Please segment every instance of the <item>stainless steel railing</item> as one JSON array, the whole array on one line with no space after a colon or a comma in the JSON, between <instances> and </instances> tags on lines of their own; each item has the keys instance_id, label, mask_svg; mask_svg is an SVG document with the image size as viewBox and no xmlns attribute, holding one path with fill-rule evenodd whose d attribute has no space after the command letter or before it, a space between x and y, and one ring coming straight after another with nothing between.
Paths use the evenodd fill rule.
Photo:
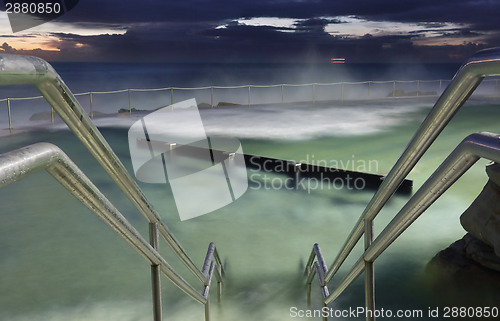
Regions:
<instances>
[{"instance_id":1,"label":"stainless steel railing","mask_svg":"<svg viewBox=\"0 0 500 321\"><path fill-rule=\"evenodd\" d=\"M215 270L220 294L220 287L223 272L220 268L220 260L213 243L210 244L204 264L203 272L207 279L203 291L198 291L186 281L168 264L155 247L149 244L129 222L99 190L90 180L71 160L66 154L55 145L47 143L38 143L0 155L0 189L42 170L46 170L82 203L93 212L134 248L140 254L177 286L195 300L205 305L208 312L208 290ZM161 315L161 310L156 310L155 314ZM209 265L210 269L204 267Z\"/></svg>"},{"instance_id":2,"label":"stainless steel railing","mask_svg":"<svg viewBox=\"0 0 500 321\"><path fill-rule=\"evenodd\" d=\"M324 304L330 303L342 293L345 288L365 270L366 302L367 309L374 310L375 305L373 261L403 231L399 228L393 228L384 230L373 244L373 221L377 215L392 195L451 119L470 96L485 77L500 75L500 48L496 48L478 52L467 61L459 70L438 100L416 133L367 206L329 269L319 269L320 283L324 288L337 272L362 236L364 235L365 251L363 256L333 293L324 298ZM408 203L412 206L427 208L426 203L415 203L414 198L421 193L439 196L445 191L441 188L437 191L429 188L427 182ZM313 249L306 270L308 285L316 272L313 268L313 262L318 252ZM414 214L403 214L410 210L405 206L405 212L397 217L405 216ZM397 224L392 222L387 227Z\"/></svg>"},{"instance_id":3,"label":"stainless steel railing","mask_svg":"<svg viewBox=\"0 0 500 321\"><path fill-rule=\"evenodd\" d=\"M92 91L77 93L73 93L87 110L91 119L94 119L94 110L103 104L98 101L107 95L123 94L115 97L117 103L124 107L113 112L127 112L131 113L137 108L151 111L164 106L155 105L142 95L144 93L161 95L163 99L171 104L182 98L177 98L177 92L192 92L197 99L209 101L208 106L216 108L225 103L243 105L248 103L252 105L261 104L283 104L327 102L336 102L360 100L366 100L371 101L379 99L430 97L437 96L442 93L442 88L449 83L449 79L438 79L434 80L392 80L378 81L372 80L352 82L315 83L293 84L256 85L187 87L137 88L120 89L107 91ZM15 121L17 115L14 111L18 102L32 101L29 106L39 103L43 96L34 96L30 97L9 97L0 99L0 103L5 102L7 121L7 129L12 130L17 127L19 123ZM500 78L483 80L483 84L489 82L489 88L482 94L487 97L499 97ZM223 101L224 94L217 94L219 90L223 92L227 90L241 91L237 93L237 98L228 98ZM54 113L50 113L50 123L55 123ZM265 96L259 90L268 90L275 89L272 93L266 92ZM133 98L137 94L141 94L142 99ZM310 90L312 96L302 92ZM426 91L421 91L424 83ZM242 89L250 89L243 93ZM185 97L182 93L179 97ZM352 95L355 90L356 96Z\"/></svg>"},{"instance_id":4,"label":"stainless steel railing","mask_svg":"<svg viewBox=\"0 0 500 321\"><path fill-rule=\"evenodd\" d=\"M133 99L136 93L169 93L162 95L163 99L167 100L174 105L174 92L183 92L190 91L195 96L209 100L210 108L216 108L221 104L228 103L237 105L246 99L247 105L262 104L268 104L311 103L331 101L344 101L354 100L346 93L355 88L358 92L354 99L365 99L370 100L396 98L434 97L442 92L443 85L447 84L450 80L400 80L345 82L323 83L291 84L258 85L220 86L186 87L140 88L132 88L107 91L91 91L72 94L85 104L84 99L88 96L87 104L90 118L94 119L94 109L100 96L122 94L124 96L115 98L125 106L119 111L127 111L131 113L136 108L153 110L161 106L143 106L148 104L147 100L141 99ZM0 99L0 103L5 102L7 110L7 123L9 131L17 127L14 120L16 115L14 111L16 102L27 101L33 101L35 105L44 96L34 96L32 97L9 97ZM223 96L218 97L216 91L237 90L248 89L246 94L238 95L239 99L226 101L221 100ZM293 91L293 95L286 96L285 93L288 88L300 88L304 90L310 86L312 96L300 95L298 89ZM493 89L489 91L491 95L498 96L499 79L490 79ZM267 90L273 88L277 90L273 93L275 100L266 95L261 95L258 90ZM379 86L386 86L390 84L390 89L386 87L387 93L381 94L381 89L375 90ZM420 92L421 85L426 84L427 90L433 90L430 92ZM321 90L329 94L320 95L320 88L326 88L331 87L329 91ZM50 113L50 123L55 123L54 113ZM408 85L412 91L405 93L404 89L408 89ZM339 87L341 91L333 89ZM345 90L348 86L351 90ZM360 92L366 92L363 96ZM429 84L434 84L430 88ZM375 95L376 91L380 94Z\"/></svg>"},{"instance_id":5,"label":"stainless steel railing","mask_svg":"<svg viewBox=\"0 0 500 321\"><path fill-rule=\"evenodd\" d=\"M0 54L0 85L32 84L40 91L42 95L99 163L111 177L133 204L150 223L150 244L157 250L159 234L191 272L202 282L204 286L208 286L210 278L206 271L201 270L196 266L155 210L142 191L113 151L105 139L89 118L70 90L49 63L37 57ZM156 264L152 264L153 296L155 315L156 320L161 320L160 272L166 269L163 264ZM214 254L215 262L219 274L223 274L223 269L218 255ZM178 286L192 297L192 290L174 282ZM202 297L195 295L196 300L203 303L207 300Z\"/></svg>"}]
</instances>

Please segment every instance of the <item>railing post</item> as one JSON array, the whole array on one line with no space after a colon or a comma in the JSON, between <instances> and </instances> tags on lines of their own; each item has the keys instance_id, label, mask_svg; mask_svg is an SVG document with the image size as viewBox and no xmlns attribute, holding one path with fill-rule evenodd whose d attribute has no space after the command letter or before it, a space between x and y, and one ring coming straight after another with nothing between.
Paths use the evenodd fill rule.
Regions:
<instances>
[{"instance_id":1,"label":"railing post","mask_svg":"<svg viewBox=\"0 0 500 321\"><path fill-rule=\"evenodd\" d=\"M93 95L91 90L90 92L90 116L92 120L93 118Z\"/></svg>"},{"instance_id":2,"label":"railing post","mask_svg":"<svg viewBox=\"0 0 500 321\"><path fill-rule=\"evenodd\" d=\"M9 129L11 132L12 128L11 113L11 109L10 98L7 98L8 114Z\"/></svg>"},{"instance_id":3,"label":"railing post","mask_svg":"<svg viewBox=\"0 0 500 321\"><path fill-rule=\"evenodd\" d=\"M370 262L365 260L365 305L367 310L366 321L374 321L375 319L374 312L375 314L375 283L374 262ZM373 220L365 220L364 223L364 239L365 251L369 248L373 241Z\"/></svg>"},{"instance_id":4,"label":"railing post","mask_svg":"<svg viewBox=\"0 0 500 321\"><path fill-rule=\"evenodd\" d=\"M248 86L248 106L250 106L251 102L251 86Z\"/></svg>"},{"instance_id":5,"label":"railing post","mask_svg":"<svg viewBox=\"0 0 500 321\"><path fill-rule=\"evenodd\" d=\"M368 81L368 99L370 99L371 93L371 81Z\"/></svg>"},{"instance_id":6,"label":"railing post","mask_svg":"<svg viewBox=\"0 0 500 321\"><path fill-rule=\"evenodd\" d=\"M281 102L284 103L284 86L282 83L281 88L281 92L282 96L281 94L282 98L281 96Z\"/></svg>"},{"instance_id":7,"label":"railing post","mask_svg":"<svg viewBox=\"0 0 500 321\"><path fill-rule=\"evenodd\" d=\"M312 285L313 284L309 283L307 285L307 306L310 307L311 307L311 299Z\"/></svg>"},{"instance_id":8,"label":"railing post","mask_svg":"<svg viewBox=\"0 0 500 321\"><path fill-rule=\"evenodd\" d=\"M161 282L161 274L160 265L151 265L152 294L153 306L153 311L154 321L162 321L162 305ZM159 242L158 223L149 223L150 244L155 250L159 251Z\"/></svg>"},{"instance_id":9,"label":"railing post","mask_svg":"<svg viewBox=\"0 0 500 321\"><path fill-rule=\"evenodd\" d=\"M211 106L213 109L214 105L214 99L213 90L213 86L211 86Z\"/></svg>"},{"instance_id":10,"label":"railing post","mask_svg":"<svg viewBox=\"0 0 500 321\"><path fill-rule=\"evenodd\" d=\"M128 93L129 105L129 112L130 114L132 110L130 109L132 109L131 104L131 91L132 90L128 89Z\"/></svg>"},{"instance_id":11,"label":"railing post","mask_svg":"<svg viewBox=\"0 0 500 321\"><path fill-rule=\"evenodd\" d=\"M171 105L173 105L173 88L171 88Z\"/></svg>"},{"instance_id":12,"label":"railing post","mask_svg":"<svg viewBox=\"0 0 500 321\"><path fill-rule=\"evenodd\" d=\"M207 302L204 304L205 308L205 321L209 321L210 319L210 306L209 302L210 300L211 299L207 298Z\"/></svg>"},{"instance_id":13,"label":"railing post","mask_svg":"<svg viewBox=\"0 0 500 321\"><path fill-rule=\"evenodd\" d=\"M221 302L222 292L222 282L219 280L217 280L217 299L219 306ZM222 270L221 266L218 267L216 266L217 269L220 276L221 275L222 277Z\"/></svg>"},{"instance_id":14,"label":"railing post","mask_svg":"<svg viewBox=\"0 0 500 321\"><path fill-rule=\"evenodd\" d=\"M341 86L341 101L344 101L344 84L342 81Z\"/></svg>"},{"instance_id":15,"label":"railing post","mask_svg":"<svg viewBox=\"0 0 500 321\"><path fill-rule=\"evenodd\" d=\"M395 97L396 91L396 81L393 81L393 93L392 91L393 95L391 96Z\"/></svg>"},{"instance_id":16,"label":"railing post","mask_svg":"<svg viewBox=\"0 0 500 321\"><path fill-rule=\"evenodd\" d=\"M440 78L439 83L439 91L441 95L442 89L442 81Z\"/></svg>"},{"instance_id":17,"label":"railing post","mask_svg":"<svg viewBox=\"0 0 500 321\"><path fill-rule=\"evenodd\" d=\"M53 126L54 122L54 110L52 106L51 107L51 123Z\"/></svg>"}]
</instances>

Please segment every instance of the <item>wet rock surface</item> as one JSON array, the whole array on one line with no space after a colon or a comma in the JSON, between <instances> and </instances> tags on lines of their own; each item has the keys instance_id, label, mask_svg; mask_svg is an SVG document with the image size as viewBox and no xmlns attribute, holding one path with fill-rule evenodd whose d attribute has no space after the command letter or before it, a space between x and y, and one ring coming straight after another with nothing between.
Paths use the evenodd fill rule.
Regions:
<instances>
[{"instance_id":1,"label":"wet rock surface","mask_svg":"<svg viewBox=\"0 0 500 321\"><path fill-rule=\"evenodd\" d=\"M500 298L500 259L495 254L492 248L469 234L467 234L462 239L455 242L446 249L439 252L428 264L425 272L427 284L427 288L433 301L445 306L462 306L467 307L474 306L478 307L491 306L499 306Z\"/></svg>"},{"instance_id":2,"label":"wet rock surface","mask_svg":"<svg viewBox=\"0 0 500 321\"><path fill-rule=\"evenodd\" d=\"M478 197L474 201L471 205L461 216L460 221L465 230L479 240L489 245L494 249L496 256L500 257L500 164L493 163L485 168L488 175L489 180Z\"/></svg>"},{"instance_id":3,"label":"wet rock surface","mask_svg":"<svg viewBox=\"0 0 500 321\"><path fill-rule=\"evenodd\" d=\"M444 250L440 252L433 258L429 264L437 264L448 269L452 273L465 269L467 269L488 272L492 272L492 275L498 275L500 278L500 259L495 253L491 247L476 238L470 234L466 234L462 239L457 241Z\"/></svg>"},{"instance_id":4,"label":"wet rock surface","mask_svg":"<svg viewBox=\"0 0 500 321\"><path fill-rule=\"evenodd\" d=\"M482 307L489 306L499 307L500 303L500 164L492 163L485 168L489 179L482 191L467 210L460 217L461 224L468 233L464 237L438 253L428 264L426 268L426 281L428 282L429 296L444 306Z\"/></svg>"}]
</instances>

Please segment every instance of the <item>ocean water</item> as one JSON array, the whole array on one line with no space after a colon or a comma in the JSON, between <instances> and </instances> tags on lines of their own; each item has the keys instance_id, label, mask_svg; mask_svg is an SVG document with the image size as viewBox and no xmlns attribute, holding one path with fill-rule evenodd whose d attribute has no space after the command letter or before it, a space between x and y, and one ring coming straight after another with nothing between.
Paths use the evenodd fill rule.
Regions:
<instances>
[{"instance_id":1,"label":"ocean water","mask_svg":"<svg viewBox=\"0 0 500 321\"><path fill-rule=\"evenodd\" d=\"M151 295L148 264L126 244L46 173L42 172L0 190L0 320L152 320ZM213 320L297 320L290 313L290 308L307 309L302 270L314 243L319 243L329 264L331 263L374 192L323 187L306 190L289 190L265 185L265 181L282 179L269 173L248 170L250 185L246 193L232 204L204 216L181 222L169 186L139 183L154 206L195 262L201 267L209 242L215 242L227 269L227 276L221 304L217 304L215 293L211 295ZM368 171L383 174L388 172L435 101L435 97L414 99L388 99L264 105L201 109L201 115L207 134L240 138L243 150L247 153L292 160L343 164L346 169L357 170L364 164L370 164ZM409 309L426 311L441 304L427 283L425 267L434 255L465 234L459 222L459 217L481 190L487 179L484 172L485 160L481 160L392 245L376 262L377 308L386 310ZM61 125L46 125L44 130L0 137L0 154L41 140L51 142L63 149L143 235L147 236L147 224L70 132ZM470 133L481 131L498 132L499 100L493 97L474 96L455 117L409 177L417 189L459 142ZM143 70L128 82L121 78L130 76L123 66L86 68L83 76L77 76L82 70L70 65L60 66L63 78L74 91L101 90L91 86L93 78L100 78L103 90L120 89L109 84L110 76L126 89L138 85L137 76L158 74L158 68ZM164 320L203 320L203 306L194 302L164 278L163 285ZM135 119L114 116L95 119L100 129L128 170L133 173L126 131ZM229 79L264 81L264 68L226 66L224 77L213 70L204 73L197 68L178 70L180 85L197 85L188 76L196 71L211 81ZM363 306L363 281L361 277L329 307L340 310ZM376 236L410 197L395 195L374 222ZM196 282L165 244L161 244L162 254L189 281ZM330 285L334 287L361 254L360 244ZM320 308L320 293L316 280L313 284L313 308ZM498 293L484 298L484 305L489 306L498 301ZM161 88L163 79L148 79L146 85ZM149 100L145 94L138 102L155 106L157 97ZM455 292L457 302L471 295L469 291ZM280 73L274 69L272 80L282 81ZM320 73L317 80L311 81L328 81L326 73ZM108 108L104 101L95 105L96 110ZM405 318L405 320L438 320L442 318ZM358 70L351 78L370 76ZM254 72L246 79L234 76ZM31 114L35 109L26 107Z\"/></svg>"}]
</instances>

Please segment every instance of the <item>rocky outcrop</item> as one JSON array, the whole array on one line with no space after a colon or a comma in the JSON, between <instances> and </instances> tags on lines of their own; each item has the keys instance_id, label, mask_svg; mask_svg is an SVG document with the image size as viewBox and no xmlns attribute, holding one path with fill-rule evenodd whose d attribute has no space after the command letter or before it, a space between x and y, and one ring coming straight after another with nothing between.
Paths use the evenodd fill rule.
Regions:
<instances>
[{"instance_id":1,"label":"rocky outcrop","mask_svg":"<svg viewBox=\"0 0 500 321\"><path fill-rule=\"evenodd\" d=\"M491 246L487 245L470 234L466 234L462 239L457 241L444 250L438 253L431 262L439 264L447 268L449 272L454 273L465 268L471 270L489 270L499 272L498 276L500 282L500 258L496 255Z\"/></svg>"},{"instance_id":2,"label":"rocky outcrop","mask_svg":"<svg viewBox=\"0 0 500 321\"><path fill-rule=\"evenodd\" d=\"M400 89L394 89L394 90L390 92L387 96L388 97L409 97L428 96L436 96L438 92L432 91L415 91L405 92L404 90Z\"/></svg>"},{"instance_id":3,"label":"rocky outcrop","mask_svg":"<svg viewBox=\"0 0 500 321\"><path fill-rule=\"evenodd\" d=\"M479 240L493 247L497 257L500 257L500 164L494 163L487 166L486 170L489 180L478 197L474 201L471 205L462 215L460 219L461 223L465 230Z\"/></svg>"},{"instance_id":4,"label":"rocky outcrop","mask_svg":"<svg viewBox=\"0 0 500 321\"><path fill-rule=\"evenodd\" d=\"M462 268L467 265L476 264L487 269L500 272L500 164L492 163L485 168L489 179L482 191L469 207L460 217L461 224L468 233L463 239L456 242L447 249L440 252L433 260L436 261L447 261L456 265Z\"/></svg>"},{"instance_id":5,"label":"rocky outcrop","mask_svg":"<svg viewBox=\"0 0 500 321\"><path fill-rule=\"evenodd\" d=\"M429 283L430 295L438 302L444 305L481 306L487 306L491 304L496 306L500 299L500 249L500 164L493 163L486 168L489 180L480 194L466 211L461 216L461 224L468 233L462 239L455 242L446 249L439 252L429 263L426 270L426 278Z\"/></svg>"},{"instance_id":6,"label":"rocky outcrop","mask_svg":"<svg viewBox=\"0 0 500 321\"><path fill-rule=\"evenodd\" d=\"M495 254L492 248L468 233L462 239L455 242L446 249L439 252L427 265L424 282L426 282L426 294L432 303L447 306L497 306L500 299L500 271L500 260Z\"/></svg>"}]
</instances>

